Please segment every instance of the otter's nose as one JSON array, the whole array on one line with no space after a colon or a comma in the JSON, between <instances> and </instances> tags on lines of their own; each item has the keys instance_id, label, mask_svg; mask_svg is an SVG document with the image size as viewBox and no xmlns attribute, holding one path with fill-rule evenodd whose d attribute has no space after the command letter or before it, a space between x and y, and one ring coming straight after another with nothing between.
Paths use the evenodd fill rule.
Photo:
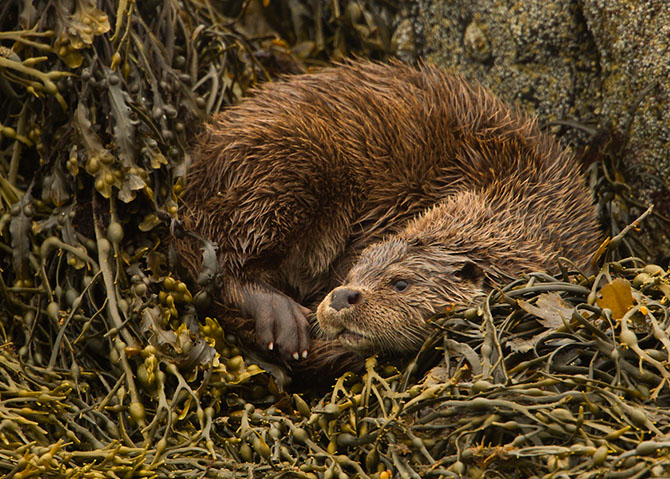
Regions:
<instances>
[{"instance_id":1,"label":"otter's nose","mask_svg":"<svg viewBox=\"0 0 670 479\"><path fill-rule=\"evenodd\" d=\"M359 303L361 300L361 293L357 291L344 287L339 287L332 290L331 297L330 306L337 311L347 308Z\"/></svg>"}]
</instances>

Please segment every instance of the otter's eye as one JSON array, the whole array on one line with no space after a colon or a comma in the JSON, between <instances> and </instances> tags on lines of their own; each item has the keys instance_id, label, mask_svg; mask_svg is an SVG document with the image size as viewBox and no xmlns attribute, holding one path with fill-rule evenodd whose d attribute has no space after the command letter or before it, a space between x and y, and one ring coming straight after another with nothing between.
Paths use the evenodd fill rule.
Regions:
<instances>
[{"instance_id":1,"label":"otter's eye","mask_svg":"<svg viewBox=\"0 0 670 479\"><path fill-rule=\"evenodd\" d=\"M395 290L399 292L403 292L407 289L409 285L408 285L407 281L400 279L398 279L393 281L392 285Z\"/></svg>"}]
</instances>

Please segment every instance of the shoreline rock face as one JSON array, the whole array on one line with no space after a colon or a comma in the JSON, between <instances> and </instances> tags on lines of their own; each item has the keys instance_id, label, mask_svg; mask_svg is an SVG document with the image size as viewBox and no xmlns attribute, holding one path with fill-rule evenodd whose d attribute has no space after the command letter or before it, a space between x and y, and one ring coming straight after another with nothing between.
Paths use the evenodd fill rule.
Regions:
<instances>
[{"instance_id":1,"label":"shoreline rock face","mask_svg":"<svg viewBox=\"0 0 670 479\"><path fill-rule=\"evenodd\" d=\"M632 191L615 191L614 196L622 194L640 203L629 210L619 212L623 222L634 219L648 204L655 203L655 212L670 218L670 54L670 4L664 0L629 2L622 0L480 0L438 1L420 0L406 8L395 29L394 46L398 55L406 60L417 58L459 71L467 78L484 84L505 100L535 113L551 131L576 150L582 150L594 138L587 130L605 129L611 132L623 148L617 169ZM646 259L659 260L667 257L670 244L667 225L661 221L644 223L640 238L648 251ZM620 201L607 207L625 209L632 202ZM588 127L584 129L553 123L566 121Z\"/></svg>"}]
</instances>

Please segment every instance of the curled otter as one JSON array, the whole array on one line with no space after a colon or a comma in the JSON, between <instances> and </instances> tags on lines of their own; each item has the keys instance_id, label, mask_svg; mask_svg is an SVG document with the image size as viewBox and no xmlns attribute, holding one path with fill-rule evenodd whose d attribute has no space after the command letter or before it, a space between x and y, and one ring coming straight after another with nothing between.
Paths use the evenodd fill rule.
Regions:
<instances>
[{"instance_id":1,"label":"curled otter","mask_svg":"<svg viewBox=\"0 0 670 479\"><path fill-rule=\"evenodd\" d=\"M505 105L485 89L428 64L416 68L397 63L390 64L351 62L261 86L252 97L214 117L194 148L183 204L184 226L216 242L221 273L220 300L249 317L261 348L277 350L282 357L305 361L312 341L309 320L317 309L316 335L325 334L327 345L343 345L359 352L416 350L427 333L426 319L450 303L469 303L506 278L527 271L551 269L560 255L584 266L598 241L594 207L575 160L551 137L540 130L533 119ZM194 278L202 266L198 248L179 239L176 243Z\"/></svg>"}]
</instances>

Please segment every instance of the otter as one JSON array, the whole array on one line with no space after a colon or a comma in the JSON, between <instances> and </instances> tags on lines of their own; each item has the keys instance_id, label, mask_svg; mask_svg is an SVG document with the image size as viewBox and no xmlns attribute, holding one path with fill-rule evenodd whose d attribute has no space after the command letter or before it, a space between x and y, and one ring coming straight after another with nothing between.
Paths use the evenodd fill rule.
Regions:
<instances>
[{"instance_id":1,"label":"otter","mask_svg":"<svg viewBox=\"0 0 670 479\"><path fill-rule=\"evenodd\" d=\"M238 105L215 115L195 144L182 205L184 227L216 242L220 274L220 303L237 309L250 325L261 348L278 352L287 362L304 363L316 352L344 347L359 352L405 352L417 350L429 330L425 320L450 303L470 303L507 278L534 270L551 270L560 255L570 259L584 267L599 238L593 202L574 157L537 126L536 120L506 105L486 89L436 67L353 61L264 84ZM185 239L175 242L194 278L203 265L197 246Z\"/></svg>"}]
</instances>

